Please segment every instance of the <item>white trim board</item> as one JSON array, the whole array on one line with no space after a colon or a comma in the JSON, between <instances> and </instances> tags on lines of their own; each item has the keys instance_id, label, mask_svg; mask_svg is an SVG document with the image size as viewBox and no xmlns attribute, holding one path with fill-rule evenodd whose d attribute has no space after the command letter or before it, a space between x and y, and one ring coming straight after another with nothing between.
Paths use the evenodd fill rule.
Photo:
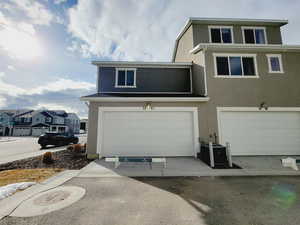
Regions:
<instances>
[{"instance_id":1,"label":"white trim board","mask_svg":"<svg viewBox=\"0 0 300 225\"><path fill-rule=\"evenodd\" d=\"M193 136L194 144L194 156L197 157L197 152L199 152L199 134L198 113L198 108L196 107L156 107L149 111L144 110L143 107L99 107L98 110L98 115L97 136L97 152L101 157L102 147L101 143L103 143L103 128L102 124L104 124L103 121L103 114L106 112L150 112L148 113L155 112L192 112L193 114L193 130L194 138Z\"/></svg>"}]
</instances>

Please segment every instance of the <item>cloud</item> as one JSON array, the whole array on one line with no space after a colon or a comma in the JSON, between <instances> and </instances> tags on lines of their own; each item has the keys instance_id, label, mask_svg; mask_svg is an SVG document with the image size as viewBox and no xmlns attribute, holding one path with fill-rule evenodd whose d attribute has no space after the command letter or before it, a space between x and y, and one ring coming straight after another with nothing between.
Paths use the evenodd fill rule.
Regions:
<instances>
[{"instance_id":1,"label":"cloud","mask_svg":"<svg viewBox=\"0 0 300 225\"><path fill-rule=\"evenodd\" d=\"M67 2L67 0L54 0L54 4L61 4Z\"/></svg>"},{"instance_id":2,"label":"cloud","mask_svg":"<svg viewBox=\"0 0 300 225\"><path fill-rule=\"evenodd\" d=\"M39 25L50 25L50 24L54 19L55 18L52 14L46 7L46 6L35 0L10 0L5 4L5 8L13 12L18 11L22 12L28 18L29 18L31 23Z\"/></svg>"},{"instance_id":3,"label":"cloud","mask_svg":"<svg viewBox=\"0 0 300 225\"><path fill-rule=\"evenodd\" d=\"M49 82L42 86L31 88L21 88L9 83L5 82L5 78L6 74L4 72L0 72L0 108L11 108L15 109L26 108L38 109L43 108L56 109L60 110L61 109L65 110L69 112L75 112L82 116L86 116L87 112L87 108L84 103L79 101L79 97L85 95L95 92L95 86L94 84L82 81L76 81L68 79L58 79L57 81Z\"/></svg>"},{"instance_id":4,"label":"cloud","mask_svg":"<svg viewBox=\"0 0 300 225\"><path fill-rule=\"evenodd\" d=\"M300 7L300 1L281 1L267 0L245 0L241 1L231 0L213 0L209 1L203 0L191 0L187 1L177 0L167 0L163 1L159 0L145 1L130 0L114 1L92 0L78 0L78 4L68 10L68 14L69 20L68 29L74 39L69 50L80 52L85 57L95 56L96 57L117 60L170 60L175 40L177 35L189 17L259 18L290 19L293 21L288 30L285 30L284 36L287 41L297 41L299 44L299 32L300 20L298 14Z\"/></svg>"},{"instance_id":5,"label":"cloud","mask_svg":"<svg viewBox=\"0 0 300 225\"><path fill-rule=\"evenodd\" d=\"M12 71L16 71L16 69L13 65L9 65L8 64L7 69ZM0 77L1 79L1 75Z\"/></svg>"}]
</instances>

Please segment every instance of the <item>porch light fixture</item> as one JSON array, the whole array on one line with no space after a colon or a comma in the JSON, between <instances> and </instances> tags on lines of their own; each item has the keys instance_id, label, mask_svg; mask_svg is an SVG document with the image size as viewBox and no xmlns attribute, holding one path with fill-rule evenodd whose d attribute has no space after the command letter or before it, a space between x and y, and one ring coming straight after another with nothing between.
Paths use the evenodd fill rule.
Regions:
<instances>
[{"instance_id":1,"label":"porch light fixture","mask_svg":"<svg viewBox=\"0 0 300 225\"><path fill-rule=\"evenodd\" d=\"M153 108L151 104L151 102L146 102L144 106L143 107L144 110L147 111L151 111Z\"/></svg>"},{"instance_id":2,"label":"porch light fixture","mask_svg":"<svg viewBox=\"0 0 300 225\"><path fill-rule=\"evenodd\" d=\"M267 106L266 102L262 102L259 107L259 110L265 109L267 111L268 110L268 106Z\"/></svg>"}]
</instances>

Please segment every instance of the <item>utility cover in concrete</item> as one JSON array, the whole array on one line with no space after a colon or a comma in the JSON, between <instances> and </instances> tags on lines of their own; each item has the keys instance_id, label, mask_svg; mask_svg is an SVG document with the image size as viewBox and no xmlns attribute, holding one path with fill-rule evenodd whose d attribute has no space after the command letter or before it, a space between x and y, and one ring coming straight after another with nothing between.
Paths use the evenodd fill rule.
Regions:
<instances>
[{"instance_id":1,"label":"utility cover in concrete","mask_svg":"<svg viewBox=\"0 0 300 225\"><path fill-rule=\"evenodd\" d=\"M36 216L52 212L53 211L61 209L70 205L76 202L82 198L85 194L85 189L80 187L72 186L61 186L56 188L40 193L24 202L18 207L16 209L10 216L19 217L29 217Z\"/></svg>"}]
</instances>

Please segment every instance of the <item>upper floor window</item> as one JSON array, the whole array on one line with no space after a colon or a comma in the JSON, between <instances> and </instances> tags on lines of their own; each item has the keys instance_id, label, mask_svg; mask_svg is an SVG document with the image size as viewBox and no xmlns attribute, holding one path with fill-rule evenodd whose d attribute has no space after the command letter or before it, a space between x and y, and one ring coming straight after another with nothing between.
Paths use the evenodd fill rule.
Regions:
<instances>
[{"instance_id":1,"label":"upper floor window","mask_svg":"<svg viewBox=\"0 0 300 225\"><path fill-rule=\"evenodd\" d=\"M242 27L243 36L243 40L245 44L267 44L266 31L267 30L263 27Z\"/></svg>"},{"instance_id":2,"label":"upper floor window","mask_svg":"<svg viewBox=\"0 0 300 225\"><path fill-rule=\"evenodd\" d=\"M216 77L234 78L245 77L243 78L250 77L258 77L256 62L256 55L236 55L234 54L230 55L220 54L216 54L214 55L215 61L214 59L215 65L215 71Z\"/></svg>"},{"instance_id":3,"label":"upper floor window","mask_svg":"<svg viewBox=\"0 0 300 225\"><path fill-rule=\"evenodd\" d=\"M134 68L116 68L116 72L115 87L122 88L135 88L136 86L136 69Z\"/></svg>"},{"instance_id":4,"label":"upper floor window","mask_svg":"<svg viewBox=\"0 0 300 225\"><path fill-rule=\"evenodd\" d=\"M267 55L268 60L269 72L270 73L284 73L282 63L282 58L280 54L279 55L273 54L269 54L271 55Z\"/></svg>"},{"instance_id":5,"label":"upper floor window","mask_svg":"<svg viewBox=\"0 0 300 225\"><path fill-rule=\"evenodd\" d=\"M210 40L211 43L233 43L232 27L222 26L220 27L216 26L209 26L209 30Z\"/></svg>"}]
</instances>

